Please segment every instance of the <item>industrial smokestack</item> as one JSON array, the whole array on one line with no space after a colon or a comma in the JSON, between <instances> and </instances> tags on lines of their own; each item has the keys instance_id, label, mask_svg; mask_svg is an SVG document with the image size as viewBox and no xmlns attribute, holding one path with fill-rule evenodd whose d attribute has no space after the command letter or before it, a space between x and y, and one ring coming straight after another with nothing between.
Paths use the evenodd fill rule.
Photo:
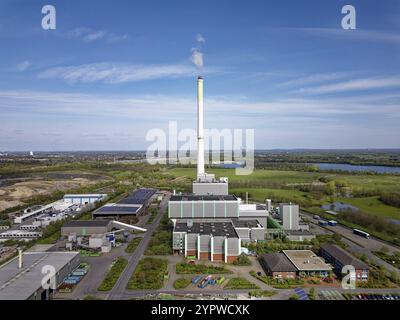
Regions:
<instances>
[{"instance_id":1,"label":"industrial smokestack","mask_svg":"<svg viewBox=\"0 0 400 320\"><path fill-rule=\"evenodd\" d=\"M18 267L20 270L23 266L23 258L22 249L18 249Z\"/></svg>"},{"instance_id":2,"label":"industrial smokestack","mask_svg":"<svg viewBox=\"0 0 400 320\"><path fill-rule=\"evenodd\" d=\"M197 79L197 121L198 119L197 126L197 137L198 141L197 160L197 179L203 178L205 173L204 164L204 133L203 120L204 116L203 103L203 79L200 75Z\"/></svg>"}]
</instances>

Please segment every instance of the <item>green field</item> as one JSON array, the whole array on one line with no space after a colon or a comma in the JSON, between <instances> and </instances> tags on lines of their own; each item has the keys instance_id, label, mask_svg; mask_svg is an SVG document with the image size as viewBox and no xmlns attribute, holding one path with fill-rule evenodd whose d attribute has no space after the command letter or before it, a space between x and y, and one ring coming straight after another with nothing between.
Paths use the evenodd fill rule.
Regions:
<instances>
[{"instance_id":1,"label":"green field","mask_svg":"<svg viewBox=\"0 0 400 320\"><path fill-rule=\"evenodd\" d=\"M300 171L256 169L251 175L245 176L237 176L234 169L210 168L207 172L216 174L216 177L228 176L230 185L229 191L239 197L244 198L247 191L250 201L264 202L266 198L270 198L276 202L286 202L291 201L300 204L303 208L312 207L316 207L336 201L339 201L353 205L357 207L362 211L369 214L394 219L400 219L400 209L385 204L380 201L378 195L382 192L394 192L400 189L400 175L385 175L361 173L354 174L345 172L341 173L312 172ZM321 181L328 182L333 182L346 188L356 195L353 199L341 196L329 195L322 192L318 194L305 189L311 185L321 184ZM181 179L186 179L189 181L195 177L196 168L174 168L167 171L170 174Z\"/></svg>"},{"instance_id":2,"label":"green field","mask_svg":"<svg viewBox=\"0 0 400 320\"><path fill-rule=\"evenodd\" d=\"M396 219L400 219L400 208L396 208L385 204L381 202L377 196L373 197L355 198L338 198L338 201L352 205L358 208L362 211L369 214L377 215L381 215L389 218Z\"/></svg>"}]
</instances>

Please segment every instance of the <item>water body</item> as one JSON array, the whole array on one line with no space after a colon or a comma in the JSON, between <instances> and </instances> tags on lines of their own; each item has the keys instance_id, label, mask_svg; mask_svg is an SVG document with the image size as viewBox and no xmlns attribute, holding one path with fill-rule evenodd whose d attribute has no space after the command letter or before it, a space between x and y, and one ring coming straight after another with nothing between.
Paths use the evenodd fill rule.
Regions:
<instances>
[{"instance_id":1,"label":"water body","mask_svg":"<svg viewBox=\"0 0 400 320\"><path fill-rule=\"evenodd\" d=\"M349 204L344 203L340 202L333 202L333 203L321 206L321 208L325 210L329 210L337 212L346 211L351 211L356 212L360 210L356 207Z\"/></svg>"},{"instance_id":2,"label":"water body","mask_svg":"<svg viewBox=\"0 0 400 320\"><path fill-rule=\"evenodd\" d=\"M244 163L233 162L231 163L224 163L216 165L214 166L221 168L230 169L234 169L244 167Z\"/></svg>"},{"instance_id":3,"label":"water body","mask_svg":"<svg viewBox=\"0 0 400 320\"><path fill-rule=\"evenodd\" d=\"M319 169L324 170L335 170L351 172L366 172L387 173L399 173L400 175L400 167L381 166L361 165L340 164L338 163L315 163L315 164Z\"/></svg>"}]
</instances>

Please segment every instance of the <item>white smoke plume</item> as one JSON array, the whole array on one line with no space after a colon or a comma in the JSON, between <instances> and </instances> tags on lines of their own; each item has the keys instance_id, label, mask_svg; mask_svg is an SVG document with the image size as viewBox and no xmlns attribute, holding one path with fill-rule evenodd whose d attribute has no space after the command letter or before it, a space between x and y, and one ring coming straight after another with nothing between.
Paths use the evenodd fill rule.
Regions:
<instances>
[{"instance_id":1,"label":"white smoke plume","mask_svg":"<svg viewBox=\"0 0 400 320\"><path fill-rule=\"evenodd\" d=\"M201 45L205 43L205 39L204 38L201 34L197 34L196 39L197 43L197 47L193 48L192 49L191 61L198 69L202 69L204 65L203 54L201 51Z\"/></svg>"}]
</instances>

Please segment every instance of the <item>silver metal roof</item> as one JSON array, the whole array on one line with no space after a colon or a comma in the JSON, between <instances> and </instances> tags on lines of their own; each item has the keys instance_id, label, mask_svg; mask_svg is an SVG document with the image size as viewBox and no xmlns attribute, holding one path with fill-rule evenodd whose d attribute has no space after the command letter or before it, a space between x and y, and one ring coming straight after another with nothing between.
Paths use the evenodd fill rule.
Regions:
<instances>
[{"instance_id":1,"label":"silver metal roof","mask_svg":"<svg viewBox=\"0 0 400 320\"><path fill-rule=\"evenodd\" d=\"M50 265L54 267L56 272L60 271L63 267L76 257L80 253L76 252L23 252L23 266L20 270L18 267L18 257L0 266L0 300L25 300L42 287L42 280L45 274L42 274L42 268L47 265Z\"/></svg>"}]
</instances>

